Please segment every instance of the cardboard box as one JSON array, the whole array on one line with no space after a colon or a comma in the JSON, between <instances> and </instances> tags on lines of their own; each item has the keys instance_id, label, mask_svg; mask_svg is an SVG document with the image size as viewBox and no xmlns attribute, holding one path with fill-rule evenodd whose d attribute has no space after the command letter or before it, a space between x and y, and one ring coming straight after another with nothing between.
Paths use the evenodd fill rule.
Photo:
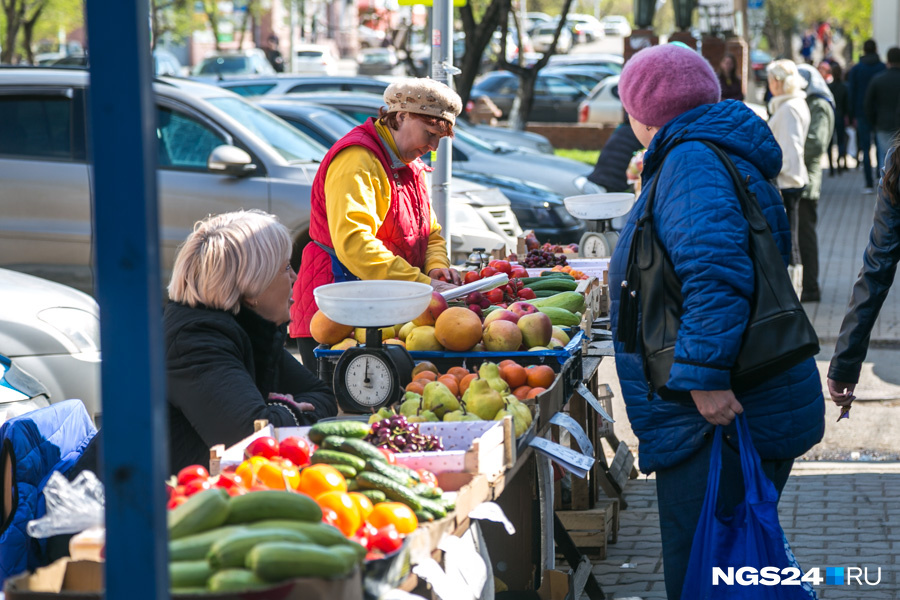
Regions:
<instances>
[{"instance_id":1,"label":"cardboard box","mask_svg":"<svg viewBox=\"0 0 900 600\"><path fill-rule=\"evenodd\" d=\"M24 573L7 580L4 587L6 600L48 600L52 599L75 600L100 600L104 598L104 562L76 561L63 558L46 567L38 569L32 574ZM192 598L210 600L264 600L274 598L281 600L362 600L363 594L360 570L358 568L350 577L338 580L305 578L291 580L265 588L237 593L173 595L172 598Z\"/></svg>"}]
</instances>

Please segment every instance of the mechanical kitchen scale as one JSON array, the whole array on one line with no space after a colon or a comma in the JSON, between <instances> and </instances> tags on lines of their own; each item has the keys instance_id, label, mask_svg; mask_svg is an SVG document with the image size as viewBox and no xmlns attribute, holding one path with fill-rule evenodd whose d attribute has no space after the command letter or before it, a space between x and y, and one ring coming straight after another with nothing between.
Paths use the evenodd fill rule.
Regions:
<instances>
[{"instance_id":1,"label":"mechanical kitchen scale","mask_svg":"<svg viewBox=\"0 0 900 600\"><path fill-rule=\"evenodd\" d=\"M587 258L606 258L611 256L619 237L619 233L612 228L611 219L625 215L630 211L636 199L634 193L601 193L595 194L573 196L564 198L564 204L570 214L587 222L587 231L582 237L579 244L579 256Z\"/></svg>"}]
</instances>

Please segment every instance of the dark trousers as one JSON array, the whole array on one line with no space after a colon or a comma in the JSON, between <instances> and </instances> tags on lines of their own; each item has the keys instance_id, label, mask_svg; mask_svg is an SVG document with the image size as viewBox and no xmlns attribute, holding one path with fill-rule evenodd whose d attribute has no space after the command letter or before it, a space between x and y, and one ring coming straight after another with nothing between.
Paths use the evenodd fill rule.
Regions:
<instances>
[{"instance_id":1,"label":"dark trousers","mask_svg":"<svg viewBox=\"0 0 900 600\"><path fill-rule=\"evenodd\" d=\"M817 281L819 264L817 234L816 230L817 222L817 200L806 198L800 198L798 208L798 237L800 258L803 266L803 292L804 296L808 294L814 295L819 294L819 287Z\"/></svg>"},{"instance_id":2,"label":"dark trousers","mask_svg":"<svg viewBox=\"0 0 900 600\"><path fill-rule=\"evenodd\" d=\"M866 183L866 187L870 188L874 187L873 176L870 153L872 142L873 132L868 122L863 118L857 118L857 152L862 154L862 160L861 162Z\"/></svg>"},{"instance_id":3,"label":"dark trousers","mask_svg":"<svg viewBox=\"0 0 900 600\"><path fill-rule=\"evenodd\" d=\"M309 337L310 338L294 338L297 342L299 352L302 364L313 373L318 374L317 361L313 353L318 344L313 338Z\"/></svg>"},{"instance_id":4,"label":"dark trousers","mask_svg":"<svg viewBox=\"0 0 900 600\"><path fill-rule=\"evenodd\" d=\"M836 167L839 171L846 168L847 134L843 120L842 118L835 121L835 128L827 150L828 159L830 171L833 176ZM835 145L837 148L837 157L833 156Z\"/></svg>"},{"instance_id":5,"label":"dark trousers","mask_svg":"<svg viewBox=\"0 0 900 600\"><path fill-rule=\"evenodd\" d=\"M680 600L690 556L693 539L699 520L707 485L712 439L711 434L707 443L701 450L685 461L670 468L659 470L656 474L658 504L664 564L664 578L668 600ZM726 514L732 514L735 507L744 500L744 488L740 458L737 448L736 434L732 441L726 437L723 447L721 476L717 507ZM785 460L761 460L763 471L774 484L780 498L792 467L793 459ZM690 577L710 577L708 573L690 573Z\"/></svg>"},{"instance_id":6,"label":"dark trousers","mask_svg":"<svg viewBox=\"0 0 900 600\"><path fill-rule=\"evenodd\" d=\"M791 243L790 264L793 265L803 264L800 256L799 233L799 207L800 197L804 188L780 189L789 221L791 232Z\"/></svg>"}]
</instances>

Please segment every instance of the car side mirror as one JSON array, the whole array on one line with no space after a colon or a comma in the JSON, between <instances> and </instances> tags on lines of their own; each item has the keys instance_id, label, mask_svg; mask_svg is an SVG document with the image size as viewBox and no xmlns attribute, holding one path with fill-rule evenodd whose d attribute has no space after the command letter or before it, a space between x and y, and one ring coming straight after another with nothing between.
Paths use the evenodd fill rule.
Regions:
<instances>
[{"instance_id":1,"label":"car side mirror","mask_svg":"<svg viewBox=\"0 0 900 600\"><path fill-rule=\"evenodd\" d=\"M250 155L242 149L228 145L222 145L213 149L208 158L207 167L210 172L237 177L244 177L253 174L257 169L257 165L254 164Z\"/></svg>"}]
</instances>

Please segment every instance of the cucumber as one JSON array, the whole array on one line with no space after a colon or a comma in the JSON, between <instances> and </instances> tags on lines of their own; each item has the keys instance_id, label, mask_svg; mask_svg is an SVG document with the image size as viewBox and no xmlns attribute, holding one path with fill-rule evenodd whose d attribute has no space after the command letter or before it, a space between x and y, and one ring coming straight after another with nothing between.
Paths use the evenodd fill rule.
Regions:
<instances>
[{"instance_id":1,"label":"cucumber","mask_svg":"<svg viewBox=\"0 0 900 600\"><path fill-rule=\"evenodd\" d=\"M370 489L375 489L383 492L387 498L404 503L415 511L422 509L422 500L417 496L408 488L387 477L376 473L366 471L359 474L357 478L360 487Z\"/></svg>"},{"instance_id":2,"label":"cucumber","mask_svg":"<svg viewBox=\"0 0 900 600\"><path fill-rule=\"evenodd\" d=\"M419 501L421 508L435 515L436 518L441 518L445 517L448 511L442 504L434 500L426 498L416 497Z\"/></svg>"},{"instance_id":3,"label":"cucumber","mask_svg":"<svg viewBox=\"0 0 900 600\"><path fill-rule=\"evenodd\" d=\"M385 462L369 460L365 464L365 471L379 474L392 480L401 485L408 487L415 485L416 481L408 474L402 471L397 470L394 466Z\"/></svg>"},{"instance_id":4,"label":"cucumber","mask_svg":"<svg viewBox=\"0 0 900 600\"><path fill-rule=\"evenodd\" d=\"M579 285L574 279L570 279L558 277L545 277L538 281L525 285L529 288L535 291L542 290L569 291L575 291Z\"/></svg>"},{"instance_id":5,"label":"cucumber","mask_svg":"<svg viewBox=\"0 0 900 600\"><path fill-rule=\"evenodd\" d=\"M300 532L291 530L263 529L253 529L234 533L215 542L211 548L207 557L208 564L215 569L239 568L245 566L246 556L254 546L260 543L274 541L285 541L303 543L312 543L311 538Z\"/></svg>"},{"instance_id":6,"label":"cucumber","mask_svg":"<svg viewBox=\"0 0 900 600\"><path fill-rule=\"evenodd\" d=\"M580 324L580 318L573 313L565 309L551 306L541 306L537 309L549 317L553 326L576 326Z\"/></svg>"},{"instance_id":7,"label":"cucumber","mask_svg":"<svg viewBox=\"0 0 900 600\"><path fill-rule=\"evenodd\" d=\"M340 530L333 526L322 522L315 523L302 521L266 519L254 523L248 526L248 530L271 529L287 529L299 532L305 535L314 543L323 546L330 546L347 543L349 540L342 534Z\"/></svg>"},{"instance_id":8,"label":"cucumber","mask_svg":"<svg viewBox=\"0 0 900 600\"><path fill-rule=\"evenodd\" d=\"M556 290L533 290L535 294L536 298L547 298L555 295L560 292Z\"/></svg>"},{"instance_id":9,"label":"cucumber","mask_svg":"<svg viewBox=\"0 0 900 600\"><path fill-rule=\"evenodd\" d=\"M230 513L230 505L228 492L220 487L199 492L189 497L187 501L168 512L167 516L169 539L174 540L194 534L216 528L226 522Z\"/></svg>"},{"instance_id":10,"label":"cucumber","mask_svg":"<svg viewBox=\"0 0 900 600\"><path fill-rule=\"evenodd\" d=\"M340 446L340 450L346 453L352 454L366 460L374 460L383 462L387 462L385 455L380 452L375 446L363 440L350 438L352 439L344 439Z\"/></svg>"},{"instance_id":11,"label":"cucumber","mask_svg":"<svg viewBox=\"0 0 900 600\"><path fill-rule=\"evenodd\" d=\"M363 489L359 491L371 500L374 505L381 502L385 502L387 499L386 495L382 491L375 489Z\"/></svg>"},{"instance_id":12,"label":"cucumber","mask_svg":"<svg viewBox=\"0 0 900 600\"><path fill-rule=\"evenodd\" d=\"M541 272L541 277L544 278L551 277L571 279L574 280L573 276L567 273L559 271L546 270Z\"/></svg>"},{"instance_id":13,"label":"cucumber","mask_svg":"<svg viewBox=\"0 0 900 600\"><path fill-rule=\"evenodd\" d=\"M330 466L334 467L340 473L347 479L348 491L354 491L349 489L352 480L357 476L358 470L351 466L344 464L331 464Z\"/></svg>"},{"instance_id":14,"label":"cucumber","mask_svg":"<svg viewBox=\"0 0 900 600\"><path fill-rule=\"evenodd\" d=\"M361 439L370 433L371 426L369 424L357 421L350 421L329 421L313 425L308 434L310 440L319 445L327 436L336 436Z\"/></svg>"},{"instance_id":15,"label":"cucumber","mask_svg":"<svg viewBox=\"0 0 900 600\"><path fill-rule=\"evenodd\" d=\"M330 552L341 555L349 564L354 565L362 563L365 559L365 554L361 555L357 554L349 545L340 545L329 548Z\"/></svg>"},{"instance_id":16,"label":"cucumber","mask_svg":"<svg viewBox=\"0 0 900 600\"><path fill-rule=\"evenodd\" d=\"M423 498L436 499L440 499L444 491L440 488L425 484L419 484L413 487L413 491L419 496Z\"/></svg>"},{"instance_id":17,"label":"cucumber","mask_svg":"<svg viewBox=\"0 0 900 600\"><path fill-rule=\"evenodd\" d=\"M243 568L236 568L234 569L228 569L217 572L208 580L208 590L216 592L237 591L265 587L271 585L257 577L251 570Z\"/></svg>"},{"instance_id":18,"label":"cucumber","mask_svg":"<svg viewBox=\"0 0 900 600\"><path fill-rule=\"evenodd\" d=\"M247 529L241 526L226 526L217 528L201 533L184 537L177 540L170 541L168 545L169 549L169 560L173 562L180 561L205 560L210 548L216 541L233 533Z\"/></svg>"},{"instance_id":19,"label":"cucumber","mask_svg":"<svg viewBox=\"0 0 900 600\"><path fill-rule=\"evenodd\" d=\"M231 498L230 503L230 511L227 516L229 524L249 523L265 519L286 519L313 522L320 522L322 518L322 511L318 504L312 499L305 495L285 491L269 490L251 492L244 495Z\"/></svg>"},{"instance_id":20,"label":"cucumber","mask_svg":"<svg viewBox=\"0 0 900 600\"><path fill-rule=\"evenodd\" d=\"M325 449L340 450L340 445L344 442L345 438L340 436L326 436L320 445L320 447Z\"/></svg>"},{"instance_id":21,"label":"cucumber","mask_svg":"<svg viewBox=\"0 0 900 600\"><path fill-rule=\"evenodd\" d=\"M265 581L277 582L300 577L315 577L334 578L349 574L356 564L350 562L343 553L333 553L331 549L311 544L301 544L289 542L268 542L256 545L248 554L246 566L251 569L256 576Z\"/></svg>"},{"instance_id":22,"label":"cucumber","mask_svg":"<svg viewBox=\"0 0 900 600\"><path fill-rule=\"evenodd\" d=\"M366 461L358 456L336 450L318 449L312 456L310 461L314 464L341 464L350 466L359 471L363 470L366 465Z\"/></svg>"},{"instance_id":23,"label":"cucumber","mask_svg":"<svg viewBox=\"0 0 900 600\"><path fill-rule=\"evenodd\" d=\"M169 569L170 587L175 588L183 588L206 587L207 581L213 573L214 570L206 560L195 560L191 561L178 561L169 563Z\"/></svg>"},{"instance_id":24,"label":"cucumber","mask_svg":"<svg viewBox=\"0 0 900 600\"><path fill-rule=\"evenodd\" d=\"M430 512L424 509L419 511L415 511L415 514L419 522L430 522L435 520L435 516Z\"/></svg>"}]
</instances>

